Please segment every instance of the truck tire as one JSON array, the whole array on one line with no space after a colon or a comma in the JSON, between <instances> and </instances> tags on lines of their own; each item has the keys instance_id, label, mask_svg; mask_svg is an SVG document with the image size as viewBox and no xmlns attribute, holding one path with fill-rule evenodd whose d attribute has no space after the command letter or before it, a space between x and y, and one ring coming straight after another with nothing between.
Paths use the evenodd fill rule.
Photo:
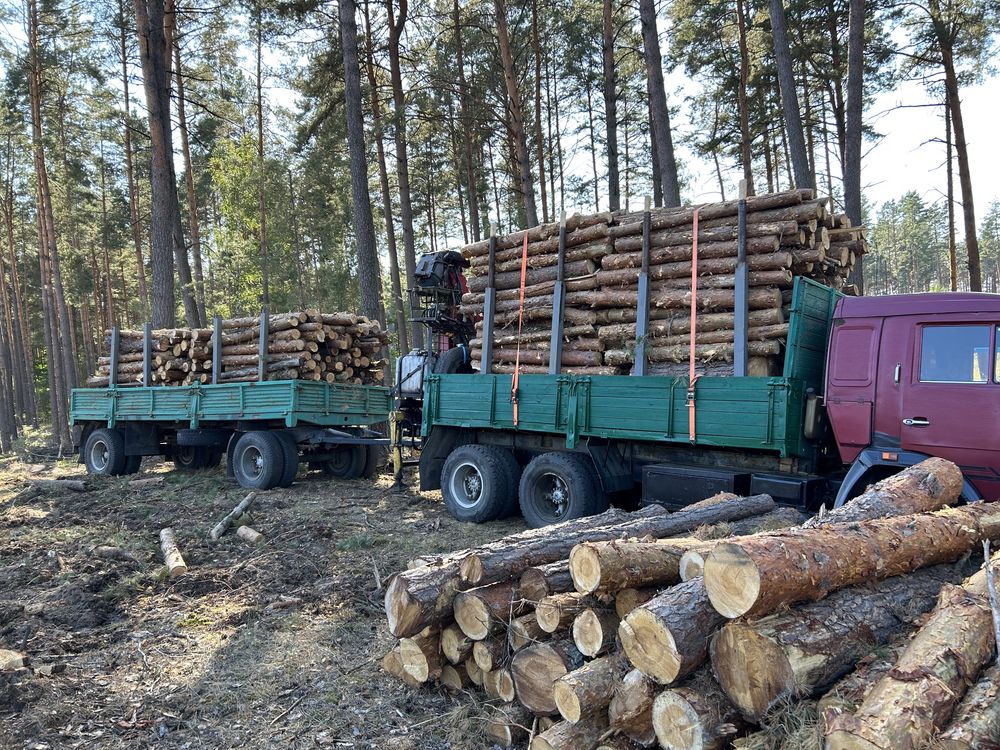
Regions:
<instances>
[{"instance_id":1,"label":"truck tire","mask_svg":"<svg viewBox=\"0 0 1000 750\"><path fill-rule=\"evenodd\" d=\"M495 520L504 516L516 500L516 489L512 484L511 467L505 456L511 452L499 447L474 444L467 444L458 447L450 453L443 466L441 478L441 489L445 504L450 514L459 521L479 523Z\"/></svg>"},{"instance_id":2,"label":"truck tire","mask_svg":"<svg viewBox=\"0 0 1000 750\"><path fill-rule=\"evenodd\" d=\"M213 450L209 448L198 446L185 446L179 445L174 448L172 455L172 459L176 469L186 471L196 471L210 468Z\"/></svg>"},{"instance_id":3,"label":"truck tire","mask_svg":"<svg viewBox=\"0 0 1000 750\"><path fill-rule=\"evenodd\" d=\"M369 445L364 447L366 448L366 463L361 476L368 479L375 479L386 464L388 460L388 450L383 445Z\"/></svg>"},{"instance_id":4,"label":"truck tire","mask_svg":"<svg viewBox=\"0 0 1000 750\"><path fill-rule=\"evenodd\" d=\"M519 491L521 511L530 528L538 528L567 520L589 516L607 510L609 504L596 471L590 459L582 454L559 452L548 452L535 457L522 472Z\"/></svg>"},{"instance_id":5,"label":"truck tire","mask_svg":"<svg viewBox=\"0 0 1000 750\"><path fill-rule=\"evenodd\" d=\"M297 475L299 466L299 457L298 446L292 434L288 432L279 431L274 433L280 442L283 452L284 470L277 486L284 488L290 487L293 483Z\"/></svg>"},{"instance_id":6,"label":"truck tire","mask_svg":"<svg viewBox=\"0 0 1000 750\"><path fill-rule=\"evenodd\" d=\"M284 452L279 439L274 433L266 431L252 431L244 434L237 443L232 453L234 475L240 486L249 489L267 490L276 487L284 474Z\"/></svg>"},{"instance_id":7,"label":"truck tire","mask_svg":"<svg viewBox=\"0 0 1000 750\"><path fill-rule=\"evenodd\" d=\"M522 468L516 458L513 451L509 449L500 448L498 454L508 475L509 486L511 490L508 503L500 517L507 518L515 515L519 513L519 489L522 472Z\"/></svg>"},{"instance_id":8,"label":"truck tire","mask_svg":"<svg viewBox=\"0 0 1000 750\"><path fill-rule=\"evenodd\" d=\"M333 458L320 462L320 469L328 476L343 479L357 479L363 475L368 458L365 445L339 445L332 448Z\"/></svg>"},{"instance_id":9,"label":"truck tire","mask_svg":"<svg viewBox=\"0 0 1000 750\"><path fill-rule=\"evenodd\" d=\"M467 374L473 372L468 351L463 345L447 350L438 356L433 369L433 374L456 374L463 373Z\"/></svg>"},{"instance_id":10,"label":"truck tire","mask_svg":"<svg viewBox=\"0 0 1000 750\"><path fill-rule=\"evenodd\" d=\"M93 431L89 436L84 447L84 462L89 474L101 476L119 476L124 474L128 463L128 458L125 453L125 439L122 431L115 429L102 428Z\"/></svg>"}]
</instances>

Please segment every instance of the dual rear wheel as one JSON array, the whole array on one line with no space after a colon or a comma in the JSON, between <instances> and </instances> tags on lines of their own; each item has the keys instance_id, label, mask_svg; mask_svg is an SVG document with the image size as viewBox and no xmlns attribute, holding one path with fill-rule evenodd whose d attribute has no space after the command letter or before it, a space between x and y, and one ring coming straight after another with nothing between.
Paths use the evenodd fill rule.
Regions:
<instances>
[{"instance_id":1,"label":"dual rear wheel","mask_svg":"<svg viewBox=\"0 0 1000 750\"><path fill-rule=\"evenodd\" d=\"M514 515L519 508L529 526L536 528L601 512L607 509L608 502L591 459L583 454L559 452L544 453L533 458L523 470L510 449L499 446L469 444L457 447L447 458L442 471L441 486L445 504L452 516L461 521L481 523Z\"/></svg>"}]
</instances>

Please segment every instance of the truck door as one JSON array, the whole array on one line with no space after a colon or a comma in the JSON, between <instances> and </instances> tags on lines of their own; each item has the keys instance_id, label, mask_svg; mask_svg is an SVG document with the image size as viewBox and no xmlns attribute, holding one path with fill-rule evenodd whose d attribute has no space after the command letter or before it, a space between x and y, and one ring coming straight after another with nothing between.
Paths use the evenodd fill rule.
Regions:
<instances>
[{"instance_id":1,"label":"truck door","mask_svg":"<svg viewBox=\"0 0 1000 750\"><path fill-rule=\"evenodd\" d=\"M911 371L903 376L904 386L901 401L901 448L948 458L958 464L969 481L990 501L1000 498L1000 392L1000 353L998 349L997 324L982 322L963 322L949 323L928 322L915 325Z\"/></svg>"}]
</instances>

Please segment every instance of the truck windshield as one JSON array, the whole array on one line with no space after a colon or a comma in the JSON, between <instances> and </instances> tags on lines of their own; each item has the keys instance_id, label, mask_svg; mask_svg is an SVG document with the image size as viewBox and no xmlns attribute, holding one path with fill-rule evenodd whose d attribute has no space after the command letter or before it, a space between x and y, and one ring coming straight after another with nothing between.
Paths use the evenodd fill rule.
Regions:
<instances>
[{"instance_id":1,"label":"truck windshield","mask_svg":"<svg viewBox=\"0 0 1000 750\"><path fill-rule=\"evenodd\" d=\"M991 326L926 326L922 333L920 377L921 382L984 383L988 381Z\"/></svg>"}]
</instances>

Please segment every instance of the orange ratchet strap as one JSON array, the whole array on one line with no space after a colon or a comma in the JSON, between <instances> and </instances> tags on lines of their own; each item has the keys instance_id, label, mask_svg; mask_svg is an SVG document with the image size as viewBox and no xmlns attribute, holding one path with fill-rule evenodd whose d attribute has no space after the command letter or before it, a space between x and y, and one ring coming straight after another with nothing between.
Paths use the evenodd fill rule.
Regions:
<instances>
[{"instance_id":1,"label":"orange ratchet strap","mask_svg":"<svg viewBox=\"0 0 1000 750\"><path fill-rule=\"evenodd\" d=\"M519 302L518 333L514 372L512 378L511 402L513 407L513 424L517 428L519 419L518 395L520 368L521 336L523 324L523 317L525 294L529 239L527 230L525 231L522 251Z\"/></svg>"},{"instance_id":2,"label":"orange ratchet strap","mask_svg":"<svg viewBox=\"0 0 1000 750\"><path fill-rule=\"evenodd\" d=\"M691 300L689 350L689 383L686 397L689 417L689 440L692 444L696 442L696 414L695 391L696 382L699 376L695 372L696 354L697 298L698 262L698 239L700 207L694 209L693 220L692 260L691 277Z\"/></svg>"}]
</instances>

